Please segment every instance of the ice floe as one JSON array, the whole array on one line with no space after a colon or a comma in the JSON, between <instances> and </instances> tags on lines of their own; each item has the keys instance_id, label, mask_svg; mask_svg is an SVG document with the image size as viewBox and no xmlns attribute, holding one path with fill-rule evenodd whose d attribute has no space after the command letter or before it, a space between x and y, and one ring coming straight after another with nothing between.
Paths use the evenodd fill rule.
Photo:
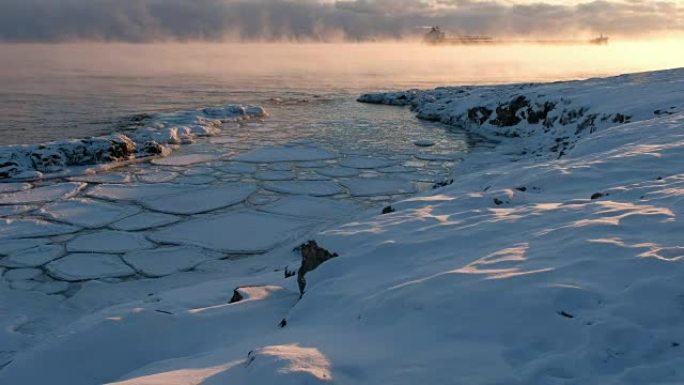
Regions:
<instances>
[{"instance_id":1,"label":"ice floe","mask_svg":"<svg viewBox=\"0 0 684 385\"><path fill-rule=\"evenodd\" d=\"M275 163L280 162L309 161L335 159L337 155L325 149L312 147L284 146L280 147L266 147L254 150L238 156L235 159L242 162L259 163Z\"/></svg>"},{"instance_id":2,"label":"ice floe","mask_svg":"<svg viewBox=\"0 0 684 385\"><path fill-rule=\"evenodd\" d=\"M226 184L199 189L195 189L176 195L168 195L144 197L138 200L141 204L150 209L161 212L172 214L196 214L211 211L240 203L247 199L250 195L256 191L256 186L249 184L235 184Z\"/></svg>"},{"instance_id":3,"label":"ice floe","mask_svg":"<svg viewBox=\"0 0 684 385\"><path fill-rule=\"evenodd\" d=\"M199 218L172 225L150 234L150 238L158 243L197 246L233 254L252 254L263 253L273 248L282 242L293 239L312 222L290 217L284 217L249 211L243 211Z\"/></svg>"},{"instance_id":4,"label":"ice floe","mask_svg":"<svg viewBox=\"0 0 684 385\"><path fill-rule=\"evenodd\" d=\"M204 163L209 162L216 159L216 155L204 154L192 154L188 155L182 155L165 157L163 158L153 159L152 162L154 164L166 166L185 166L192 165L198 163Z\"/></svg>"},{"instance_id":5,"label":"ice floe","mask_svg":"<svg viewBox=\"0 0 684 385\"><path fill-rule=\"evenodd\" d=\"M331 196L342 192L342 189L340 185L331 181L275 181L273 182L267 182L263 184L264 188L271 191L287 194L300 195L323 196Z\"/></svg>"},{"instance_id":6,"label":"ice floe","mask_svg":"<svg viewBox=\"0 0 684 385\"><path fill-rule=\"evenodd\" d=\"M387 159L380 158L361 156L350 156L344 158L340 161L340 165L345 167L361 169L370 169L383 168L391 166L397 162Z\"/></svg>"},{"instance_id":7,"label":"ice floe","mask_svg":"<svg viewBox=\"0 0 684 385\"><path fill-rule=\"evenodd\" d=\"M267 181L278 181L291 180L296 178L296 174L290 171L263 171L255 174L254 177L255 179Z\"/></svg>"},{"instance_id":8,"label":"ice floe","mask_svg":"<svg viewBox=\"0 0 684 385\"><path fill-rule=\"evenodd\" d=\"M358 178L341 181L344 186L349 189L352 196L359 196L398 195L416 193L416 188L408 181L397 179L369 178Z\"/></svg>"},{"instance_id":9,"label":"ice floe","mask_svg":"<svg viewBox=\"0 0 684 385\"><path fill-rule=\"evenodd\" d=\"M32 205L8 205L6 206L0 206L0 217L13 216L27 213L32 211L38 208L38 206Z\"/></svg>"},{"instance_id":10,"label":"ice floe","mask_svg":"<svg viewBox=\"0 0 684 385\"><path fill-rule=\"evenodd\" d=\"M121 260L119 256L108 254L86 253L74 253L45 265L49 274L58 279L68 281L80 281L90 279L95 279L119 277L124 277L134 275L135 271Z\"/></svg>"},{"instance_id":11,"label":"ice floe","mask_svg":"<svg viewBox=\"0 0 684 385\"><path fill-rule=\"evenodd\" d=\"M37 267L45 264L60 257L64 254L64 250L62 246L54 245L42 245L31 248L11 253L7 258L0 260L0 265L8 267Z\"/></svg>"},{"instance_id":12,"label":"ice floe","mask_svg":"<svg viewBox=\"0 0 684 385\"><path fill-rule=\"evenodd\" d=\"M43 273L42 270L35 268L18 268L16 269L11 269L5 272L3 276L4 279L11 281L28 280L39 277Z\"/></svg>"},{"instance_id":13,"label":"ice floe","mask_svg":"<svg viewBox=\"0 0 684 385\"><path fill-rule=\"evenodd\" d=\"M342 167L332 167L330 168L325 168L317 169L316 172L324 176L337 178L338 177L352 177L358 175L360 171L356 169L352 168Z\"/></svg>"},{"instance_id":14,"label":"ice floe","mask_svg":"<svg viewBox=\"0 0 684 385\"><path fill-rule=\"evenodd\" d=\"M53 223L37 218L28 218L16 219L0 218L0 240L15 238L20 238L41 237L67 234L77 232L81 228L69 225Z\"/></svg>"},{"instance_id":15,"label":"ice floe","mask_svg":"<svg viewBox=\"0 0 684 385\"><path fill-rule=\"evenodd\" d=\"M28 249L48 243L48 240L42 239L18 239L16 240L10 240L0 241L0 255L8 255L14 252L22 250Z\"/></svg>"},{"instance_id":16,"label":"ice floe","mask_svg":"<svg viewBox=\"0 0 684 385\"><path fill-rule=\"evenodd\" d=\"M268 204L259 208L259 210L272 213L299 217L329 219L341 219L355 214L360 211L360 207L351 202L324 198L320 198L308 196L289 196Z\"/></svg>"},{"instance_id":17,"label":"ice floe","mask_svg":"<svg viewBox=\"0 0 684 385\"><path fill-rule=\"evenodd\" d=\"M108 172L103 172L105 173L89 174L76 176L68 178L69 181L77 182L96 183L127 183L132 182L132 176L126 173Z\"/></svg>"},{"instance_id":18,"label":"ice floe","mask_svg":"<svg viewBox=\"0 0 684 385\"><path fill-rule=\"evenodd\" d=\"M145 170L137 175L138 179L142 182L147 183L163 183L172 181L178 177L179 173L173 171L155 170Z\"/></svg>"},{"instance_id":19,"label":"ice floe","mask_svg":"<svg viewBox=\"0 0 684 385\"><path fill-rule=\"evenodd\" d=\"M7 193L19 191L24 190L31 188L31 185L27 183L0 183L0 193Z\"/></svg>"},{"instance_id":20,"label":"ice floe","mask_svg":"<svg viewBox=\"0 0 684 385\"><path fill-rule=\"evenodd\" d=\"M0 205L11 205L37 203L48 202L56 200L69 198L75 195L87 185L83 183L62 183L42 187L38 187L31 189L8 193L0 195Z\"/></svg>"},{"instance_id":21,"label":"ice floe","mask_svg":"<svg viewBox=\"0 0 684 385\"><path fill-rule=\"evenodd\" d=\"M180 218L170 214L150 212L144 212L125 218L110 225L113 229L125 231L136 231L150 229L167 225L173 223L178 222Z\"/></svg>"},{"instance_id":22,"label":"ice floe","mask_svg":"<svg viewBox=\"0 0 684 385\"><path fill-rule=\"evenodd\" d=\"M99 228L127 217L138 213L141 211L136 207L120 203L115 204L88 199L69 199L71 200L62 201L49 204L41 208L39 212L45 216L56 221L63 222L82 227L91 228Z\"/></svg>"},{"instance_id":23,"label":"ice floe","mask_svg":"<svg viewBox=\"0 0 684 385\"><path fill-rule=\"evenodd\" d=\"M120 253L143 249L149 249L155 245L148 241L141 234L127 232L107 230L101 230L95 232L79 235L67 243L67 250L71 252L113 253Z\"/></svg>"},{"instance_id":24,"label":"ice floe","mask_svg":"<svg viewBox=\"0 0 684 385\"><path fill-rule=\"evenodd\" d=\"M218 170L228 173L235 173L239 174L242 173L254 173L257 169L256 165L248 163L243 163L231 162L217 167Z\"/></svg>"},{"instance_id":25,"label":"ice floe","mask_svg":"<svg viewBox=\"0 0 684 385\"><path fill-rule=\"evenodd\" d=\"M155 198L167 195L182 194L196 189L196 187L176 184L160 184L114 184L100 185L88 191L86 195L96 198L117 201L126 200L133 201L154 200Z\"/></svg>"},{"instance_id":26,"label":"ice floe","mask_svg":"<svg viewBox=\"0 0 684 385\"><path fill-rule=\"evenodd\" d=\"M165 247L149 250L131 252L123 255L123 260L139 272L144 275L152 277L160 277L191 269L203 262L215 259L219 259L222 255L219 253L211 252L194 247L181 246L179 247Z\"/></svg>"}]
</instances>

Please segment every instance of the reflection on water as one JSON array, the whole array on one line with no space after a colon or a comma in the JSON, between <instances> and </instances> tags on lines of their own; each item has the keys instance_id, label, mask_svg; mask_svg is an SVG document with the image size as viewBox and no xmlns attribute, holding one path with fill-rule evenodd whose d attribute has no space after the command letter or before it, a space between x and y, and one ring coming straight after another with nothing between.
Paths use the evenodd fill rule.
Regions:
<instances>
[{"instance_id":1,"label":"reflection on water","mask_svg":"<svg viewBox=\"0 0 684 385\"><path fill-rule=\"evenodd\" d=\"M673 40L646 43L617 43L601 47L585 45L569 46L525 45L477 46L429 46L410 43L342 44L187 44L132 45L124 44L6 45L0 45L0 144L39 142L66 137L89 136L108 132L120 118L134 113L240 102L267 104L274 98L292 99L319 97L331 98L331 102L349 100L361 91L387 89L424 88L445 85L561 80L684 66L683 42ZM347 106L345 112L354 114L354 106Z\"/></svg>"}]
</instances>

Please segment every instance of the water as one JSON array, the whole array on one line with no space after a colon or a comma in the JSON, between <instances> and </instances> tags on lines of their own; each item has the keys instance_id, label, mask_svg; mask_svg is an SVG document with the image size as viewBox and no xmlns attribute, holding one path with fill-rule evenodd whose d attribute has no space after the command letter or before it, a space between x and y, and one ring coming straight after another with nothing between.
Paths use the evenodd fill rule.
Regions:
<instances>
[{"instance_id":1,"label":"water","mask_svg":"<svg viewBox=\"0 0 684 385\"><path fill-rule=\"evenodd\" d=\"M684 48L679 40L647 43L616 43L606 47L584 46L535 46L531 45L434 47L411 43L357 44L172 44L146 45L106 44L20 45L0 45L0 145L41 142L69 137L92 136L111 132L121 119L135 113L189 108L230 103L252 103L264 105L276 121L290 121L290 126L314 126L325 129L329 115L349 126L349 118L366 112L369 107L352 102L359 93L370 90L424 88L446 85L562 80L684 66ZM404 124L418 124L408 116L391 109L375 109L373 113L397 115L384 117L401 119ZM298 99L323 100L327 102L291 104ZM281 98L289 103L273 103L273 98ZM334 132L345 136L345 129Z\"/></svg>"}]
</instances>

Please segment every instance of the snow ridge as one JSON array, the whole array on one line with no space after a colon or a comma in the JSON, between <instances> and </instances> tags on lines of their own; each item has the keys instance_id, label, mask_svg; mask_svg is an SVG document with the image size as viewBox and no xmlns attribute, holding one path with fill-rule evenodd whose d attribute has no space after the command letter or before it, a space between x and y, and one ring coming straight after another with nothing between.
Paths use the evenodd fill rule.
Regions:
<instances>
[{"instance_id":1,"label":"snow ridge","mask_svg":"<svg viewBox=\"0 0 684 385\"><path fill-rule=\"evenodd\" d=\"M221 124L265 117L266 113L263 108L256 106L227 105L222 107L209 107L200 109L167 113L148 114L136 115L124 123L123 132L99 137L63 140L35 145L16 145L0 147L0 180L25 179L40 179L46 174L59 174L68 171L69 167L90 165L121 161L151 156L168 155L171 150L169 146L194 142L196 137L216 135L221 129Z\"/></svg>"}]
</instances>

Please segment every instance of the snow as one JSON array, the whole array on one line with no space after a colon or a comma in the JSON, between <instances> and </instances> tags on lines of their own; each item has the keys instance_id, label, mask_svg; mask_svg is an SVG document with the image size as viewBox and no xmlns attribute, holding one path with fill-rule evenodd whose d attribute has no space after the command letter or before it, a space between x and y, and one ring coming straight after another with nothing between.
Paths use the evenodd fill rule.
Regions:
<instances>
[{"instance_id":1,"label":"snow","mask_svg":"<svg viewBox=\"0 0 684 385\"><path fill-rule=\"evenodd\" d=\"M115 253L121 253L136 250L153 248L153 244L148 241L140 234L126 232L107 230L96 231L96 232L79 235L67 243L67 250L71 252Z\"/></svg>"},{"instance_id":2,"label":"snow","mask_svg":"<svg viewBox=\"0 0 684 385\"><path fill-rule=\"evenodd\" d=\"M217 253L211 253L195 247L164 247L153 250L137 251L128 253L122 256L124 261L142 274L152 277L160 277L191 269L203 262L214 259L219 259L221 255Z\"/></svg>"},{"instance_id":3,"label":"snow","mask_svg":"<svg viewBox=\"0 0 684 385\"><path fill-rule=\"evenodd\" d=\"M160 229L135 234L161 243L215 250L223 258L245 253L261 254L226 260L210 259L193 267L192 252L157 252L160 248L126 253L138 270L171 275L151 279L140 276L116 254L71 254L46 265L50 277L79 283L54 283L39 269L9 269L0 281L2 350L0 376L1 384L264 384L492 384L523 385L572 384L684 384L684 340L681 284L684 278L684 222L684 69L579 82L489 87L464 87L374 95L361 98L395 105L410 104L421 117L456 125L500 140L496 148L471 153L453 171L453 183L391 204L395 211L382 215L378 207L354 213L348 221L327 221L353 201L287 195L254 211L242 207L190 217ZM293 248L310 239L338 255L306 274L306 292L300 297L296 277L284 277L302 262ZM113 187L97 186L92 190L117 202L191 193L198 188L176 190L166 185ZM387 190L388 181L408 183L398 173L339 181L357 189ZM545 118L557 118L550 128L536 122L537 102L560 102ZM529 123L527 106L510 115L511 100L525 95L535 116ZM19 251L40 245L20 242L0 243ZM589 114L598 114L593 126L576 131ZM0 239L17 232L1 221ZM74 238L53 237L68 246L92 232ZM114 234L104 234L96 242L103 246L113 241ZM36 291L49 283L48 291L65 294L45 295ZM491 109L489 120L480 122L483 112L479 107ZM430 176L425 169L412 174Z\"/></svg>"},{"instance_id":4,"label":"snow","mask_svg":"<svg viewBox=\"0 0 684 385\"><path fill-rule=\"evenodd\" d=\"M167 227L151 234L150 238L156 242L170 244L199 246L208 249L234 254L255 254L267 252L279 244L292 239L302 233L303 229L312 223L301 219L275 216L251 211L235 212L205 218L195 219Z\"/></svg>"},{"instance_id":5,"label":"snow","mask_svg":"<svg viewBox=\"0 0 684 385\"><path fill-rule=\"evenodd\" d=\"M48 186L35 188L16 192L7 193L0 195L0 205L14 205L47 202L68 198L73 196L86 186L84 183L63 183Z\"/></svg>"},{"instance_id":6,"label":"snow","mask_svg":"<svg viewBox=\"0 0 684 385\"><path fill-rule=\"evenodd\" d=\"M176 195L166 195L158 196L154 195L140 199L139 202L149 209L170 214L195 214L202 213L234 205L244 201L253 193L256 191L256 186L248 184L225 184L217 186L200 189L195 189Z\"/></svg>"},{"instance_id":7,"label":"snow","mask_svg":"<svg viewBox=\"0 0 684 385\"><path fill-rule=\"evenodd\" d=\"M50 219L71 224L82 227L93 228L99 228L132 215L139 213L139 209L135 207L122 204L114 204L87 199L71 199L50 204L45 206L38 211Z\"/></svg>"},{"instance_id":8,"label":"snow","mask_svg":"<svg viewBox=\"0 0 684 385\"><path fill-rule=\"evenodd\" d=\"M337 155L325 149L312 147L286 146L281 147L267 147L251 151L236 157L235 160L243 162L258 163L273 163L282 162L305 161L336 159Z\"/></svg>"},{"instance_id":9,"label":"snow","mask_svg":"<svg viewBox=\"0 0 684 385\"><path fill-rule=\"evenodd\" d=\"M286 194L320 196L321 197L334 195L342 192L341 186L334 182L328 181L275 181L273 182L267 182L263 184L263 188L272 191Z\"/></svg>"},{"instance_id":10,"label":"snow","mask_svg":"<svg viewBox=\"0 0 684 385\"><path fill-rule=\"evenodd\" d=\"M109 254L83 253L77 253L68 255L61 259L51 262L46 267L50 274L59 279L69 281L78 281L95 278L126 277L136 273L117 256Z\"/></svg>"}]
</instances>

